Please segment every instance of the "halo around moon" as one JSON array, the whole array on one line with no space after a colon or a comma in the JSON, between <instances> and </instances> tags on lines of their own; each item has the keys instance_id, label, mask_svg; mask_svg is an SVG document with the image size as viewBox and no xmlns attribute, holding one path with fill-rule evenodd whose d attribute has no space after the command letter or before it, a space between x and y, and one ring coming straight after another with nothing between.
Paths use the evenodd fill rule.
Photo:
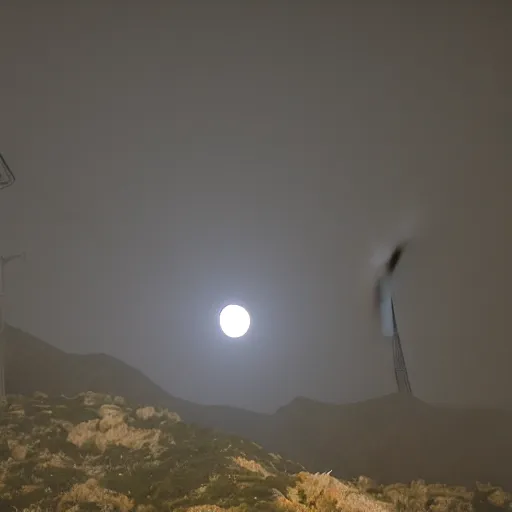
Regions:
<instances>
[{"instance_id":1,"label":"halo around moon","mask_svg":"<svg viewBox=\"0 0 512 512\"><path fill-rule=\"evenodd\" d=\"M224 307L220 313L219 317L219 321L221 329L225 335L231 338L239 338L243 336L248 332L250 325L250 316L247 310L241 306L233 304L231 304Z\"/></svg>"}]
</instances>

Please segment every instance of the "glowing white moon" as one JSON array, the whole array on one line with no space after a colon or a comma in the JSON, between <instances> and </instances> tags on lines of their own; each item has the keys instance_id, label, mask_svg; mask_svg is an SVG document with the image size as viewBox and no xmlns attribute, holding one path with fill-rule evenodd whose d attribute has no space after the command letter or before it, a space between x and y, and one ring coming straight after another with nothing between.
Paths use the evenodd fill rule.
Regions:
<instances>
[{"instance_id":1,"label":"glowing white moon","mask_svg":"<svg viewBox=\"0 0 512 512\"><path fill-rule=\"evenodd\" d=\"M232 338L238 338L244 336L250 328L250 316L247 310L241 306L232 304L223 308L220 314L219 319L220 327L225 335Z\"/></svg>"}]
</instances>

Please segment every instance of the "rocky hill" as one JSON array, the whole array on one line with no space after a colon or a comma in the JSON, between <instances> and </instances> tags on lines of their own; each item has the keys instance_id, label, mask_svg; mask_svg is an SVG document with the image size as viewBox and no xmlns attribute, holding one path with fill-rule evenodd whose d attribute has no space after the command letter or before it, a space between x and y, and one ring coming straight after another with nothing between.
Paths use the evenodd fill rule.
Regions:
<instances>
[{"instance_id":1,"label":"rocky hill","mask_svg":"<svg viewBox=\"0 0 512 512\"><path fill-rule=\"evenodd\" d=\"M8 396L0 405L0 511L49 512L111 511L126 512L192 511L196 512L247 511L389 512L398 510L417 511L466 511L511 510L512 496L495 487L479 486L471 490L424 484L378 486L364 477L355 482L343 482L327 474L313 474L275 454L265 452L260 446L250 441L184 423L175 412L155 407L129 404L124 398L90 392L71 397L50 398L44 394Z\"/></svg>"},{"instance_id":2,"label":"rocky hill","mask_svg":"<svg viewBox=\"0 0 512 512\"><path fill-rule=\"evenodd\" d=\"M363 474L383 483L404 482L421 479L431 482L444 482L449 484L471 486L477 481L492 482L512 491L512 413L503 411L464 410L432 406L412 397L393 395L350 405L336 405L324 404L300 397L273 414L261 414L232 407L198 405L170 395L137 370L108 355L82 355L68 354L20 330L8 327L6 331L6 381L8 393L29 395L39 390L51 396L72 396L88 390L123 396L133 403L149 403L175 411L187 422L252 439L268 450L297 461L313 471L329 471L338 478L351 479Z\"/></svg>"}]
</instances>

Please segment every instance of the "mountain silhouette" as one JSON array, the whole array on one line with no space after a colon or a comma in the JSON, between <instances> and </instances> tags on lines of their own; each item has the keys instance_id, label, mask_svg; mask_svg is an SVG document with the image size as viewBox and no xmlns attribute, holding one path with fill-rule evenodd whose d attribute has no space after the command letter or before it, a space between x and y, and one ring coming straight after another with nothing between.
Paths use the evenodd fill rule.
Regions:
<instances>
[{"instance_id":1,"label":"mountain silhouette","mask_svg":"<svg viewBox=\"0 0 512 512\"><path fill-rule=\"evenodd\" d=\"M303 397L298 397L272 414L262 414L234 407L201 405L173 396L155 384L141 372L113 357L103 354L80 355L66 353L35 337L11 326L5 326L6 386L8 394L30 395L38 391L51 396L73 396L86 391L123 396L132 403L156 405L177 412L184 421L242 437L260 444L267 450L296 461L312 471L331 471L337 478L352 479L364 475L382 483L407 482L418 479L449 484L471 486L477 481L488 482L510 489L512 480L512 413L508 411L452 408L431 405L406 394L393 394L357 403L341 405L327 404Z\"/></svg>"}]
</instances>

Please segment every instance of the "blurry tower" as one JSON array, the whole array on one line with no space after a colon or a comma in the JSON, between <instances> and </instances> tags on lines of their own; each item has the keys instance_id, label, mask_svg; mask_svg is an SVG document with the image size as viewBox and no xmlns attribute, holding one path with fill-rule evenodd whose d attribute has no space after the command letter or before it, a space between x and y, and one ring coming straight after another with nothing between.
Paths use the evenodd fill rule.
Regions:
<instances>
[{"instance_id":1,"label":"blurry tower","mask_svg":"<svg viewBox=\"0 0 512 512\"><path fill-rule=\"evenodd\" d=\"M399 245L393 252L386 263L384 275L378 280L378 291L382 332L385 337L392 339L393 358L395 375L398 391L404 393L412 394L410 383L401 344L396 318L392 287L393 275L404 249L404 245Z\"/></svg>"},{"instance_id":2,"label":"blurry tower","mask_svg":"<svg viewBox=\"0 0 512 512\"><path fill-rule=\"evenodd\" d=\"M9 168L6 162L1 153L0 154L0 189L6 188L14 183L15 179L13 174Z\"/></svg>"},{"instance_id":3,"label":"blurry tower","mask_svg":"<svg viewBox=\"0 0 512 512\"><path fill-rule=\"evenodd\" d=\"M6 392L5 387L5 348L4 329L5 325L4 320L4 307L3 300L4 302L3 281L3 271L5 264L13 259L18 257L18 255L6 258L4 257L0 257L0 399L4 397ZM0 189L6 188L13 184L15 180L13 173L12 173L2 155L0 153Z\"/></svg>"}]
</instances>

